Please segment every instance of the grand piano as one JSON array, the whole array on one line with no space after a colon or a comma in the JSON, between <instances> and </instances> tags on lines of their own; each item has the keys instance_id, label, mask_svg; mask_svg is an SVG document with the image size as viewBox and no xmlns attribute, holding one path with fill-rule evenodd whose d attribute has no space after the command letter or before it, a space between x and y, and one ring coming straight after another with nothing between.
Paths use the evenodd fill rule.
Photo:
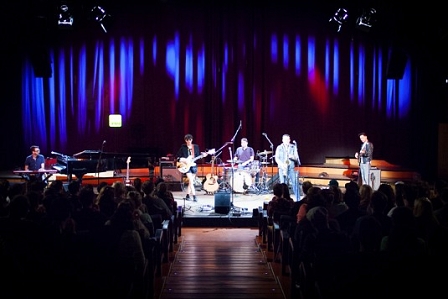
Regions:
<instances>
[{"instance_id":1,"label":"grand piano","mask_svg":"<svg viewBox=\"0 0 448 299\"><path fill-rule=\"evenodd\" d=\"M85 150L70 156L51 151L52 154L57 156L57 163L52 167L62 174L66 174L69 182L72 181L72 175L75 175L78 180L81 181L83 176L88 173L96 173L103 172L108 170L108 161L106 157L103 157L102 152L97 150Z\"/></svg>"}]
</instances>

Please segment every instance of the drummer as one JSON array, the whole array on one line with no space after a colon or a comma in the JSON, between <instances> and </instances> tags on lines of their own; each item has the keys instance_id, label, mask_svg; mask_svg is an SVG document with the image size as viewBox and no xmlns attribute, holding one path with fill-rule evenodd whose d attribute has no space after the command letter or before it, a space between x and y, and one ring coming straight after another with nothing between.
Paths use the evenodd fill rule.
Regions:
<instances>
[{"instance_id":1,"label":"drummer","mask_svg":"<svg viewBox=\"0 0 448 299\"><path fill-rule=\"evenodd\" d=\"M258 171L253 171L255 166L258 170L259 165L257 160L254 160L255 154L254 149L248 145L248 138L241 138L241 146L237 148L234 157L234 161L239 163L237 169L246 171L251 174L254 183L258 183L259 175Z\"/></svg>"},{"instance_id":2,"label":"drummer","mask_svg":"<svg viewBox=\"0 0 448 299\"><path fill-rule=\"evenodd\" d=\"M238 165L238 169L243 170L249 170L251 167L251 165L254 160L255 153L253 148L249 146L248 145L248 139L246 138L242 138L241 141L241 146L236 149L234 157L234 161L239 164Z\"/></svg>"}]
</instances>

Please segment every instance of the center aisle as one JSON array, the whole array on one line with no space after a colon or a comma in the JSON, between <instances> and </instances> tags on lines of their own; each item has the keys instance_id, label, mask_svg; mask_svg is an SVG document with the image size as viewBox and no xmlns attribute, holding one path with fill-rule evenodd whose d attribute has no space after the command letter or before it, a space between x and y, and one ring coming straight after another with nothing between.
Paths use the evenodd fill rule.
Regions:
<instances>
[{"instance_id":1,"label":"center aisle","mask_svg":"<svg viewBox=\"0 0 448 299\"><path fill-rule=\"evenodd\" d=\"M264 251L259 247L256 241L258 229L238 228L185 228L182 233L182 239L174 259L168 272L161 290L160 299L205 298L259 298L286 299L285 295L267 258Z\"/></svg>"}]
</instances>

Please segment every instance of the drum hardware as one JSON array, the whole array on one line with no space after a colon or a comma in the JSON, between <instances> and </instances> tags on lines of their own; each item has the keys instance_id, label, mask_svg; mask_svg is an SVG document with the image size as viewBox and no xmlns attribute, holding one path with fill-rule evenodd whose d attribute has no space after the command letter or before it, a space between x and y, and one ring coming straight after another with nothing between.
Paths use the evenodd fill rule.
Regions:
<instances>
[{"instance_id":1,"label":"drum hardware","mask_svg":"<svg viewBox=\"0 0 448 299\"><path fill-rule=\"evenodd\" d=\"M268 162L268 154L272 153L272 151L263 151L265 152L260 152L258 155L261 157L260 168L259 170L260 174L258 183L256 185L257 190L257 194L265 194L270 193L269 187L268 184L268 173L267 169L269 164L272 162Z\"/></svg>"},{"instance_id":2,"label":"drum hardware","mask_svg":"<svg viewBox=\"0 0 448 299\"><path fill-rule=\"evenodd\" d=\"M266 151L260 152L257 154L260 156L264 156L272 153L272 151L268 151L264 150Z\"/></svg>"},{"instance_id":3,"label":"drum hardware","mask_svg":"<svg viewBox=\"0 0 448 299\"><path fill-rule=\"evenodd\" d=\"M233 163L231 162L236 163L243 163L243 161L239 160L234 160L236 161L231 160L227 160L228 163Z\"/></svg>"}]
</instances>

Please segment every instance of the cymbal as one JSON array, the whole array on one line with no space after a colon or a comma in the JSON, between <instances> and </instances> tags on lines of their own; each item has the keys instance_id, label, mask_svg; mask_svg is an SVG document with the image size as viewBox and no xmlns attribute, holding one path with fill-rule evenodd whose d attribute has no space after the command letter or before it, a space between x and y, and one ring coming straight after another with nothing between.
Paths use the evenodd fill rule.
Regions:
<instances>
[{"instance_id":1,"label":"cymbal","mask_svg":"<svg viewBox=\"0 0 448 299\"><path fill-rule=\"evenodd\" d=\"M273 152L271 151L262 151L264 152L259 152L258 155L265 155L270 154Z\"/></svg>"},{"instance_id":2,"label":"cymbal","mask_svg":"<svg viewBox=\"0 0 448 299\"><path fill-rule=\"evenodd\" d=\"M239 160L235 161L231 160L227 160L228 163L233 163L231 162L236 163L243 163L243 161Z\"/></svg>"},{"instance_id":3,"label":"cymbal","mask_svg":"<svg viewBox=\"0 0 448 299\"><path fill-rule=\"evenodd\" d=\"M266 165L271 164L270 162L261 162L260 164Z\"/></svg>"},{"instance_id":4,"label":"cymbal","mask_svg":"<svg viewBox=\"0 0 448 299\"><path fill-rule=\"evenodd\" d=\"M231 165L228 163L220 163L222 164L218 164L215 166L221 167L225 167Z\"/></svg>"}]
</instances>

